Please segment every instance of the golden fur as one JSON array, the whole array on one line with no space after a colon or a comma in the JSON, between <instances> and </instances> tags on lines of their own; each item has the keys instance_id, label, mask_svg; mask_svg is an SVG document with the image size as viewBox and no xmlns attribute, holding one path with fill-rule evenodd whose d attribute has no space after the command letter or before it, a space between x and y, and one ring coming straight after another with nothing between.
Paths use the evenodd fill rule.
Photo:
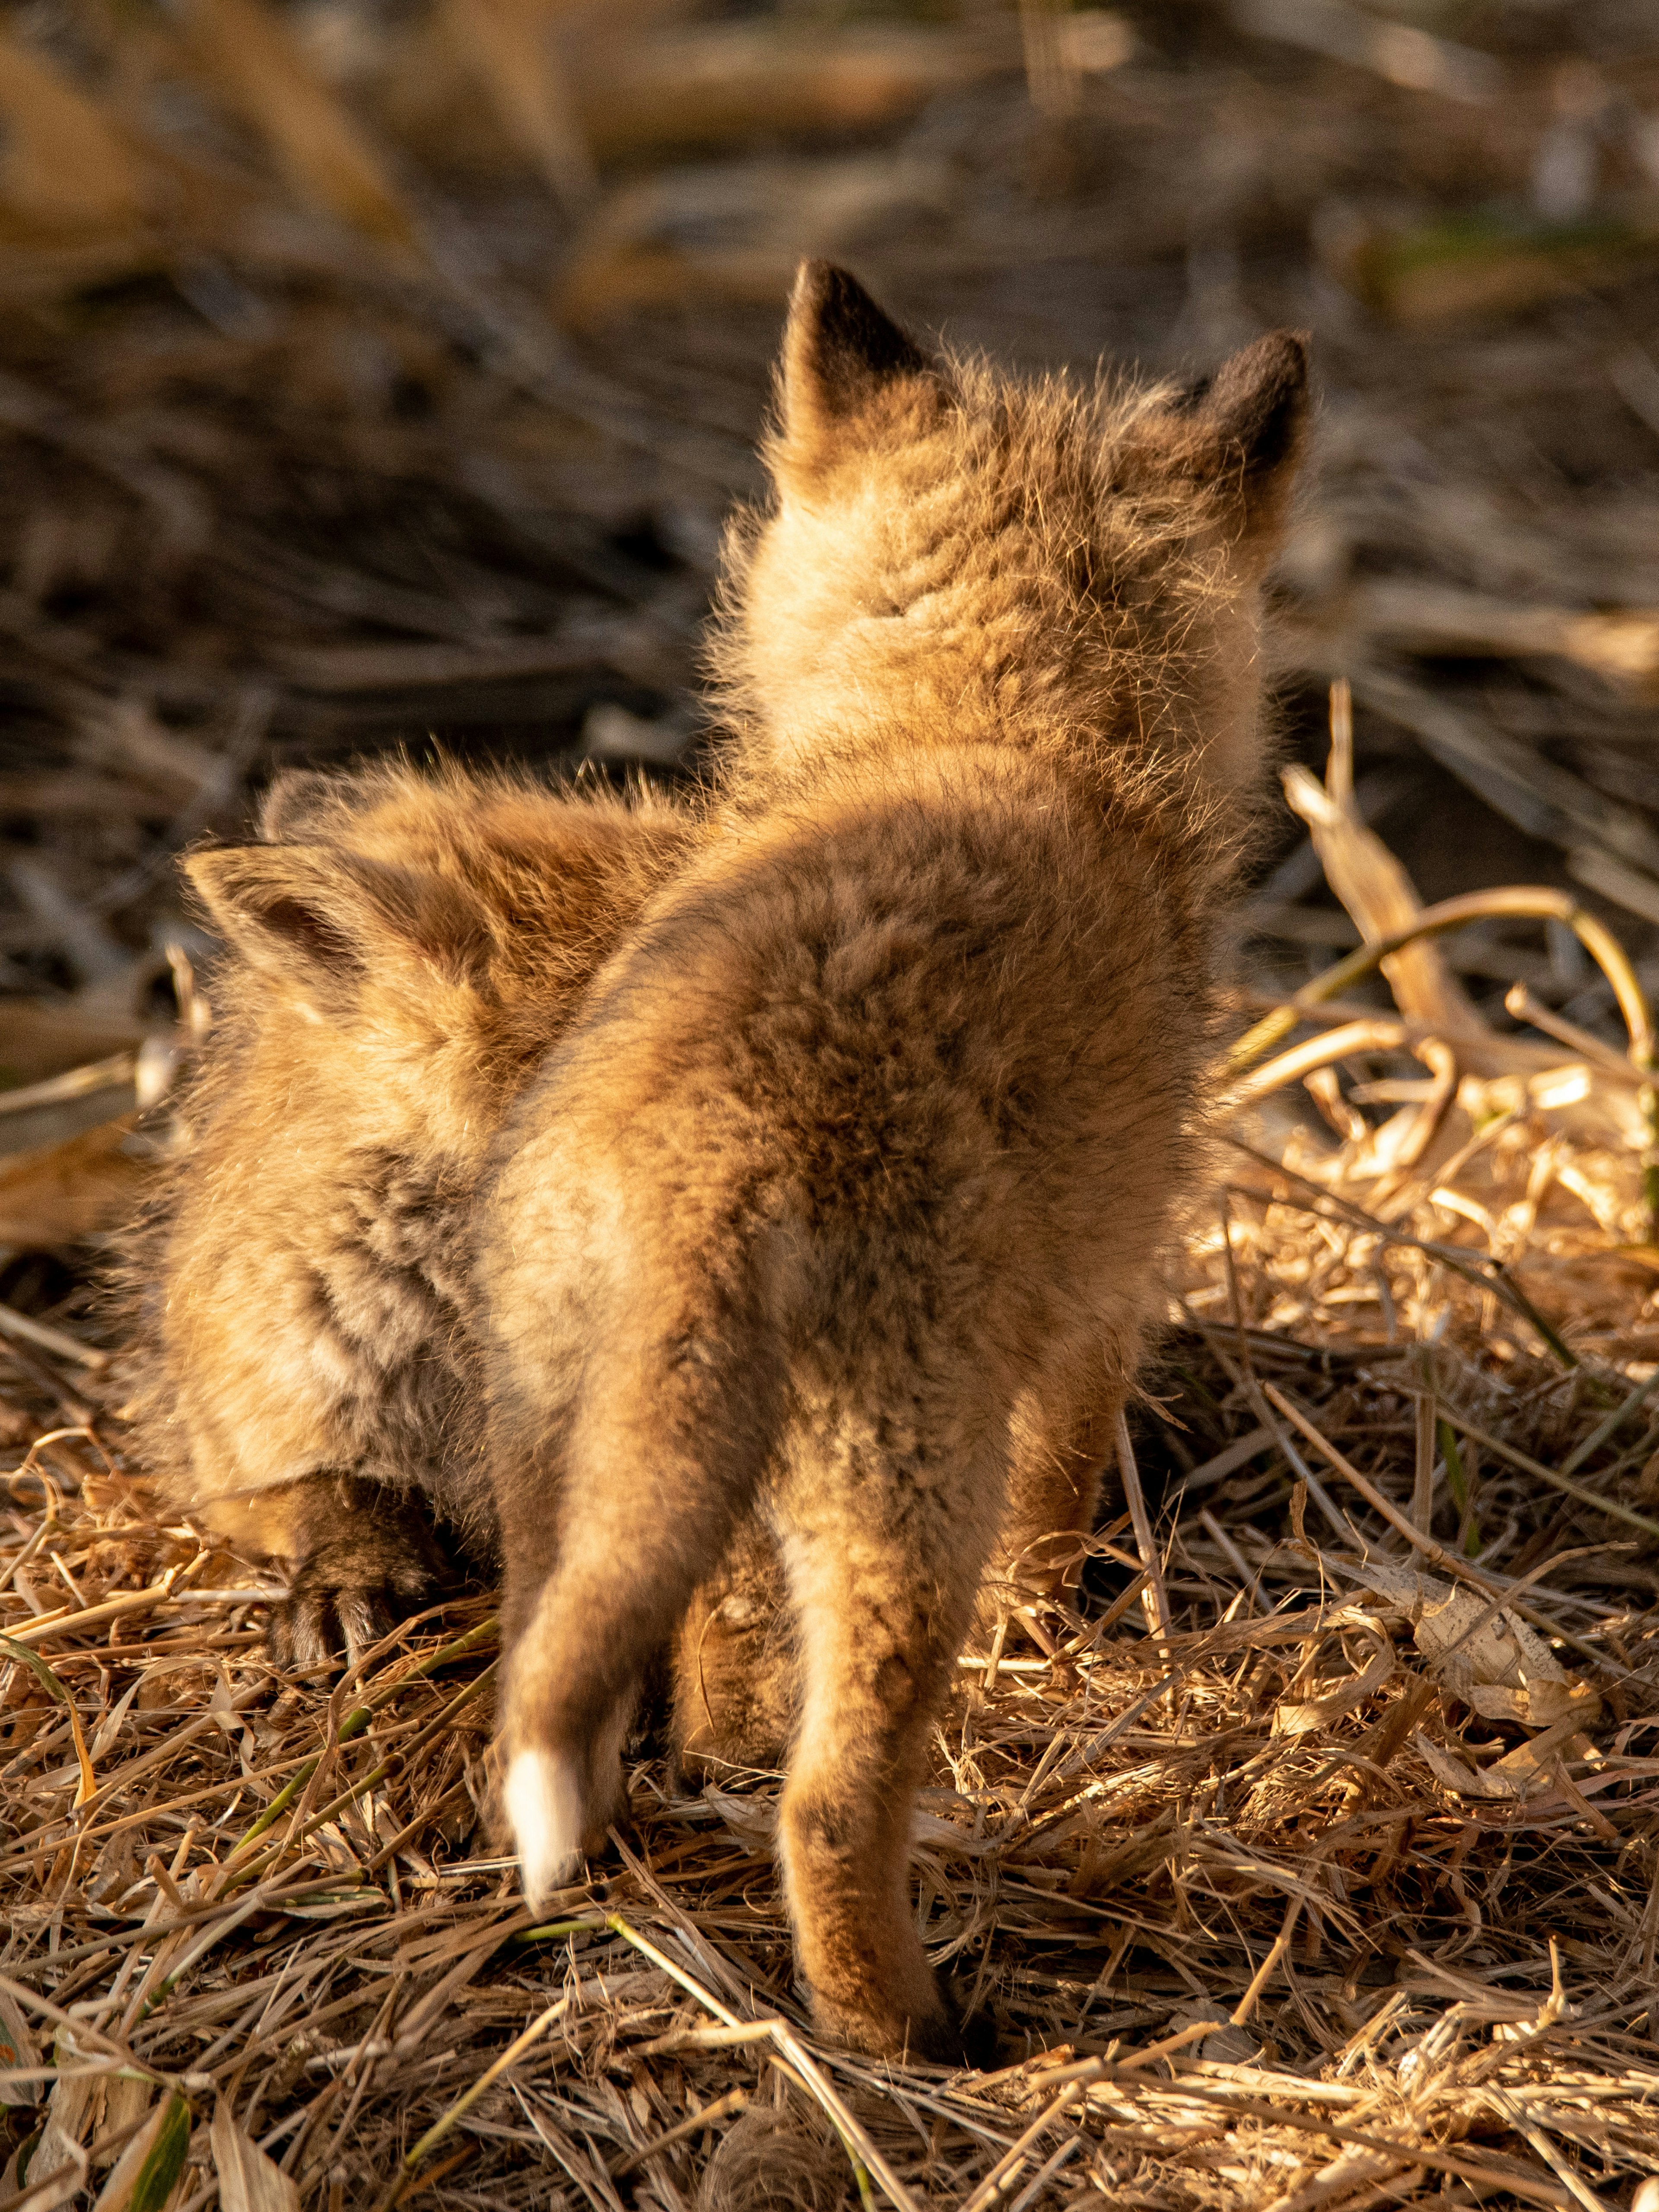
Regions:
<instances>
[{"instance_id":1,"label":"golden fur","mask_svg":"<svg viewBox=\"0 0 1659 2212\"><path fill-rule=\"evenodd\" d=\"M840 271L805 270L787 333L773 508L733 532L716 674L734 732L714 793L688 807L398 769L279 783L253 843L195 854L189 873L230 951L213 982L219 1020L187 1103L188 1148L137 1243L143 1444L184 1504L245 1548L288 1562L293 1590L274 1620L278 1652L312 1663L420 1600L438 1567L431 1516L505 1561L507 1802L532 1896L544 1897L620 1808L618 1750L645 1666L676 1646L676 1733L688 1757L753 1760L791 1749L781 1850L803 1965L824 2027L871 2051L950 2050L953 2027L906 1909L908 1811L925 1742L988 1565L1087 1525L1112 1426L1139 1358L1213 1024L1212 935L1258 775L1257 587L1293 467L1305 392L1300 343L1267 339L1196 391L1030 385L924 355Z\"/></svg>"},{"instance_id":2,"label":"golden fur","mask_svg":"<svg viewBox=\"0 0 1659 2212\"><path fill-rule=\"evenodd\" d=\"M1139 1362L1214 1028L1212 933L1260 770L1258 580L1278 527L1305 410L1304 349L1290 336L1261 341L1196 392L1027 385L925 356L840 271L805 270L787 335L774 508L736 539L718 672L739 737L708 825L593 981L571 1026L508 1115L479 1229L491 1480L505 1540L505 1793L532 1901L544 1901L621 1809L618 1749L644 1667L741 1537L777 1547L802 1680L780 1837L800 1960L823 2028L872 2051L949 2051L953 2027L907 1906L908 1826L926 1742L994 1550L1086 1518L1099 1455ZM719 1620L696 1626L702 1674L720 1676Z\"/></svg>"},{"instance_id":3,"label":"golden fur","mask_svg":"<svg viewBox=\"0 0 1659 2212\"><path fill-rule=\"evenodd\" d=\"M339 1636L353 1651L429 1593L440 1564L429 1516L447 1524L476 1557L493 1553L495 1508L480 1458L481 1424L470 1335L471 1239L479 1176L507 1107L560 1031L588 980L696 831L694 814L650 798L560 793L525 780L386 767L344 777L288 776L266 798L258 842L198 851L186 867L228 951L213 972L214 1030L184 1103L185 1143L125 1267L135 1320L139 1447L181 1505L246 1553L287 1563L293 1592L272 1621L278 1656L315 1665Z\"/></svg>"}]
</instances>

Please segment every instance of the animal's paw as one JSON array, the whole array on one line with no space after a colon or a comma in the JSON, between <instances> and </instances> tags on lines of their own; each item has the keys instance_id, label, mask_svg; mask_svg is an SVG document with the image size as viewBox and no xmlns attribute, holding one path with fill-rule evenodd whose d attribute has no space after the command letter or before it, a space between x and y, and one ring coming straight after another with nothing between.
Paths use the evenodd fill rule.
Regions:
<instances>
[{"instance_id":1,"label":"animal's paw","mask_svg":"<svg viewBox=\"0 0 1659 2212\"><path fill-rule=\"evenodd\" d=\"M430 1525L422 1510L383 1486L351 1478L315 1477L297 1522L297 1545L286 1596L271 1604L267 1631L272 1657L285 1669L307 1671L325 1666L342 1654L354 1666L379 1639L430 1599L443 1576L445 1562Z\"/></svg>"},{"instance_id":2,"label":"animal's paw","mask_svg":"<svg viewBox=\"0 0 1659 2212\"><path fill-rule=\"evenodd\" d=\"M876 1958L866 1955L860 1972L840 1978L836 1990L807 1981L802 1987L819 2033L854 2051L898 2063L924 2063L954 2070L967 2067L986 2071L996 2063L999 2036L994 2021L983 2011L964 2019L961 1989L937 1977L917 1942L899 1937Z\"/></svg>"}]
</instances>

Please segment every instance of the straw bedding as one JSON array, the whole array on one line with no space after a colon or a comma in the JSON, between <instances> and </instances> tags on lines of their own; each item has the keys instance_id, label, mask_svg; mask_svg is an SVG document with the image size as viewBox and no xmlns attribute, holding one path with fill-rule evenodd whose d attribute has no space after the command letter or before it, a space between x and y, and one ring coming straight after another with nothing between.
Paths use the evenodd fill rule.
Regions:
<instances>
[{"instance_id":1,"label":"straw bedding","mask_svg":"<svg viewBox=\"0 0 1659 2212\"><path fill-rule=\"evenodd\" d=\"M486 1819L495 1627L482 1595L407 1625L347 1680L281 1678L263 1654L253 1578L163 1518L121 1450L119 1418L75 1419L115 1384L35 1348L36 1397L19 1401L3 1583L4 1979L9 2203L62 2202L78 2185L113 2203L379 2205L834 2206L866 2196L910 2205L1351 2206L1436 2198L1595 2207L1659 2168L1655 1635L1658 1339L1636 1072L1616 1056L1415 1084L1380 1127L1314 1077L1345 1138L1283 1103L1322 1014L1306 1001L1299 1057L1240 1064L1216 1171L1170 1278L1171 1328L1138 1416L1125 1510L1098 1534L1069 1605L1010 1606L987 1647L968 1653L917 1823L917 1914L968 2006L996 2023L1000 2072L875 2068L813 2044L796 1991L769 1840L776 1778L735 1774L694 1797L675 1793L647 1729L633 1748L629 1828L550 1922L532 1927ZM1340 757L1327 835L1335 874L1387 863L1342 792ZM1401 998L1446 982L1423 943ZM1488 1061L1538 1050L1486 1031Z\"/></svg>"}]
</instances>

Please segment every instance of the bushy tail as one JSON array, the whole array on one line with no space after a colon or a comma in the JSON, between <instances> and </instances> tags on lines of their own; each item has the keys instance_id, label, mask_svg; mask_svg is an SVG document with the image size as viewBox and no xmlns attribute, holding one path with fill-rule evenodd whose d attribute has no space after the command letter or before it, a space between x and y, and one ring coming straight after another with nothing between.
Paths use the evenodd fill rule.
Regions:
<instances>
[{"instance_id":1,"label":"bushy tail","mask_svg":"<svg viewBox=\"0 0 1659 2212\"><path fill-rule=\"evenodd\" d=\"M783 1389L775 1328L751 1314L742 1327L644 1329L591 1352L574 1405L526 1475L501 1486L508 1634L513 1639L505 1702L504 1799L532 1905L571 1879L584 1852L596 1849L620 1808L620 1753L645 1668L672 1637L697 1583L715 1568L754 1496L776 1437Z\"/></svg>"}]
</instances>

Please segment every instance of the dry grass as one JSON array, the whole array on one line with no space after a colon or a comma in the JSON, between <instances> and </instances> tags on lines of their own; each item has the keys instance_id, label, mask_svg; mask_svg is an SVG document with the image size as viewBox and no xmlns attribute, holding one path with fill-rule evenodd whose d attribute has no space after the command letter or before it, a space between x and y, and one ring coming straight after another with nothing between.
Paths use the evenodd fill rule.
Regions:
<instances>
[{"instance_id":1,"label":"dry grass","mask_svg":"<svg viewBox=\"0 0 1659 2212\"><path fill-rule=\"evenodd\" d=\"M993 2075L873 2067L814 2044L799 2008L769 1844L775 1777L678 1795L647 1735L635 1750L629 1832L552 1923L532 1928L483 1819L495 1627L480 1599L409 1624L345 1682L282 1678L263 1654L252 1578L157 1514L112 1418L45 1429L14 1475L3 1584L4 1993L12 2142L33 2134L27 2202L49 2205L116 2165L100 2205L270 2205L510 2204L833 2206L866 2197L1009 2212L1092 2200L1232 2209L1499 2198L1592 2209L1659 2164L1654 1960L1659 1928L1656 1449L1658 1358L1638 1073L1604 1044L1577 1057L1469 1029L1453 1063L1416 1022L1422 1081L1389 1040L1448 977L1422 946L1344 1089L1314 1073L1339 1146L1282 1103L1310 1050L1257 1066L1221 1144L1219 1183L1188 1236L1164 1365L1136 1421L1160 1552L1149 1577L1126 1514L1094 1542L1076 1605L1012 1605L988 1650L968 1654L919 1819L917 1910L932 1951L998 2030L1008 2064ZM1339 746L1322 830L1333 879L1377 888L1389 859L1346 800ZM1379 1127L1353 1102L1403 1084L1413 1092ZM28 1352L41 1386L70 1370L43 1341Z\"/></svg>"},{"instance_id":2,"label":"dry grass","mask_svg":"<svg viewBox=\"0 0 1659 2212\"><path fill-rule=\"evenodd\" d=\"M363 2207L836 2208L858 2197L1020 2212L1094 2201L1244 2212L1506 2199L1596 2210L1657 2172L1659 1391L1649 1103L1617 1025L1642 1015L1577 892L1659 982L1655 302L1652 39L1620 0L1559 14L1495 1L1443 21L1498 61L1414 33L1415 89L1395 82L1376 8L1135 7L1130 62L1081 72L1042 0L1021 9L1031 94L1006 20L808 26L575 9L561 48L532 0L298 11L201 0L180 9L19 10L0 40L0 1438L15 1464L0 1553L0 2039L2 2212ZM722 507L747 486L781 289L798 251L846 254L899 308L1006 356L1207 361L1271 322L1312 323L1325 392L1313 488L1282 574L1285 694L1304 733L1329 673L1353 678L1359 763L1289 785L1310 836L1267 877L1247 918L1255 1013L1268 1016L1342 946L1413 927L1415 894L1359 818L1379 820L1433 896L1544 875L1558 926L1497 915L1385 963L1393 1006L1359 979L1300 1002L1248 1068L1176 1277L1166 1358L1133 1423L1158 1571L1127 1522L1103 1533L1076 1606L1020 1610L964 1665L920 1824L918 1906L930 1943L1004 2039L1000 2075L872 2069L813 2045L799 2009L768 1838L776 1784L757 1776L682 1798L642 1741L627 1837L552 1928L531 1929L483 1820L493 1632L483 1599L409 1626L349 1683L282 1679L264 1658L251 1577L157 1516L61 1255L125 1202L164 1129L114 1119L164 1089L174 1037L166 963L191 1010L171 860L274 766L402 740L668 762L694 728L695 641ZM1537 204L1546 149L1585 165L1594 246ZM708 156L696 170L641 171L671 143Z\"/></svg>"}]
</instances>

